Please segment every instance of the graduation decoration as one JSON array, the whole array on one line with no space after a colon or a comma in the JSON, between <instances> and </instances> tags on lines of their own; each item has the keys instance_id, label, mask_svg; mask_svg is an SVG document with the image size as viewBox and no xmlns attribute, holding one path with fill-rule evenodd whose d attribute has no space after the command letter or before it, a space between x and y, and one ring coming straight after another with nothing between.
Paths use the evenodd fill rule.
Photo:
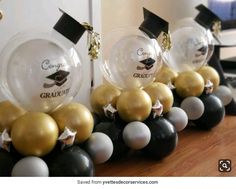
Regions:
<instances>
[{"instance_id":1,"label":"graduation decoration","mask_svg":"<svg viewBox=\"0 0 236 189\"><path fill-rule=\"evenodd\" d=\"M138 28L123 28L115 30L112 32L104 39L103 52L104 61L102 62L100 67L103 74L106 80L119 88L124 89L134 89L141 88L146 86L153 81L154 81L156 72L159 70L162 64L161 57L162 52L161 48L156 39L159 37L163 37L162 43L164 49L169 48L168 27L168 23L164 20L148 10L144 8L144 20Z\"/></svg>"},{"instance_id":2,"label":"graduation decoration","mask_svg":"<svg viewBox=\"0 0 236 189\"><path fill-rule=\"evenodd\" d=\"M219 35L221 28L221 19L209 9L202 4L199 5L195 7L199 12L196 16L195 18L190 17L184 18L180 20L173 26L173 30L184 27L189 26L193 27L197 30L205 35L207 39L208 45L208 51L206 59L206 63L208 62L212 55L214 51L214 45L219 43Z\"/></svg>"},{"instance_id":3,"label":"graduation decoration","mask_svg":"<svg viewBox=\"0 0 236 189\"><path fill-rule=\"evenodd\" d=\"M13 37L3 50L0 57L1 64L0 83L3 93L7 99L29 111L50 112L59 106L70 102L76 95L80 87L82 79L81 60L79 54L74 47L86 30L85 26L81 24L65 12L62 15L55 25L51 34L47 33L33 32L32 31L20 33ZM90 48L89 52L93 59L95 56L96 52L90 52L94 49Z\"/></svg>"}]
</instances>

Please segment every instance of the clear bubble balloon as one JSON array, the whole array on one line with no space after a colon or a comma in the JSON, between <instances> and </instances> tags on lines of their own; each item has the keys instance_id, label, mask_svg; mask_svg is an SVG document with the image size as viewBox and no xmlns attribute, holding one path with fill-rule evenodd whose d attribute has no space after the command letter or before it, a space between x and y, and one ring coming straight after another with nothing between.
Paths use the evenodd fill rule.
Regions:
<instances>
[{"instance_id":1,"label":"clear bubble balloon","mask_svg":"<svg viewBox=\"0 0 236 189\"><path fill-rule=\"evenodd\" d=\"M104 40L103 53L103 61L101 65L101 69L106 80L112 84L120 88L125 89L141 88L148 85L150 83L155 80L155 74L160 68L162 63L161 58L161 50L156 40L155 39L151 39L146 35L140 31L136 29L132 29L122 29L111 32L109 36Z\"/></svg>"},{"instance_id":2,"label":"clear bubble balloon","mask_svg":"<svg viewBox=\"0 0 236 189\"><path fill-rule=\"evenodd\" d=\"M69 42L61 41L55 33L53 35L41 33L34 33L30 32L17 34L6 46L2 52L0 57L1 63L1 77L0 79L2 91L7 99L16 103L27 110L34 111L48 112L54 109L60 105L71 101L77 93L80 87L82 79L81 61L77 52Z\"/></svg>"},{"instance_id":3,"label":"clear bubble balloon","mask_svg":"<svg viewBox=\"0 0 236 189\"><path fill-rule=\"evenodd\" d=\"M216 44L216 40L214 38L212 33L210 29L207 29L203 27L199 24L191 17L187 17L180 20L174 24L173 28L172 32L173 31L179 28L186 27L190 26L193 27L200 32L207 38L208 46L208 51L205 63L207 63L211 57L214 51L214 45Z\"/></svg>"},{"instance_id":4,"label":"clear bubble balloon","mask_svg":"<svg viewBox=\"0 0 236 189\"><path fill-rule=\"evenodd\" d=\"M177 29L171 33L172 39L172 48L168 51L164 53L164 57L167 65L171 68L178 72L188 71L192 70L196 70L203 66L205 63L207 57L208 51L208 45L206 36L201 32L194 27L183 27Z\"/></svg>"}]
</instances>

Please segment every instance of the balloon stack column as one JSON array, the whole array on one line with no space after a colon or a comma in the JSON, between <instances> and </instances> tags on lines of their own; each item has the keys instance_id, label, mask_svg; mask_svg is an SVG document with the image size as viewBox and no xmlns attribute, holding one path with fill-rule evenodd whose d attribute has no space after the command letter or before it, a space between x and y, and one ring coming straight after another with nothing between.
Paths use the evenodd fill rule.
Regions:
<instances>
[{"instance_id":1,"label":"balloon stack column","mask_svg":"<svg viewBox=\"0 0 236 189\"><path fill-rule=\"evenodd\" d=\"M224 107L232 101L232 95L227 88L219 85L219 75L215 69L206 65L212 54L214 49L214 36L217 41L217 35L211 33L210 28L219 23L218 17L211 12L203 5L200 5L195 8L200 11L194 20L190 18L186 18L177 22L177 23L172 32L172 47L170 51L164 53L165 62L169 68L161 71L160 75L168 75L168 81L164 82L171 82L174 86L175 106L179 107L186 112L190 122L197 127L203 129L210 129L218 125L223 120L225 113ZM177 72L177 77L172 73Z\"/></svg>"},{"instance_id":2,"label":"balloon stack column","mask_svg":"<svg viewBox=\"0 0 236 189\"><path fill-rule=\"evenodd\" d=\"M181 123L171 116L172 124L168 119L163 117L163 113L170 113L173 105L173 95L168 86L159 82L154 82L157 73L161 67L162 59L162 50L168 50L170 42L168 36L168 23L164 20L144 8L144 20L138 29L126 29L113 31L104 41L104 61L101 65L102 72L107 83L97 87L91 94L91 105L96 115L100 120L94 127L94 134L101 132L107 134L111 139L113 146L113 152L110 158L112 160L116 160L128 155L130 151L138 151L145 155L158 160L164 158L173 152L177 145L178 139L177 130L180 131L187 125L187 117L183 110L177 107L177 115L180 110L186 121ZM96 154L96 150L91 151L93 145L88 141L85 145L91 155ZM156 38L163 39L162 47L159 46ZM104 155L111 151L107 149Z\"/></svg>"},{"instance_id":3,"label":"balloon stack column","mask_svg":"<svg viewBox=\"0 0 236 189\"><path fill-rule=\"evenodd\" d=\"M94 164L88 153L83 150L80 145L89 139L89 144L94 145L94 140L105 141L108 147L110 145L109 157L111 155L113 147L110 138L104 134L92 134L94 124L94 120L92 114L86 107L79 103L71 102L77 93L81 84L82 77L81 64L81 60L74 46L79 40L89 25L83 25L64 12L56 24L51 34L37 33L21 33L14 36L1 53L1 88L6 98L11 101L5 101L0 103L0 176L94 176ZM93 37L98 36L90 29L88 33ZM95 55L94 52L88 54Z\"/></svg>"}]
</instances>

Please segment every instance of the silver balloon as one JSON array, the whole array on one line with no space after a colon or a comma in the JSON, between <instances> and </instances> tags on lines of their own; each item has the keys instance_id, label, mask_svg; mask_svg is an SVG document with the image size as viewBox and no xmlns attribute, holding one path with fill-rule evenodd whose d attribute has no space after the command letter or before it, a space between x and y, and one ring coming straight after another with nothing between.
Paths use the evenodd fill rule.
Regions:
<instances>
[{"instance_id":1,"label":"silver balloon","mask_svg":"<svg viewBox=\"0 0 236 189\"><path fill-rule=\"evenodd\" d=\"M171 33L172 39L172 48L168 51L164 52L163 56L164 56L165 61L168 66L178 72L197 70L198 69L204 65L207 57L208 51L208 45L206 36L201 32L194 27L188 26L189 27L184 27L176 29L176 30Z\"/></svg>"},{"instance_id":2,"label":"silver balloon","mask_svg":"<svg viewBox=\"0 0 236 189\"><path fill-rule=\"evenodd\" d=\"M104 61L102 62L100 67L106 80L112 84L120 88L124 89L128 89L145 87L155 79L155 74L160 68L162 64L161 54L161 50L156 40L150 39L147 35L136 29L129 28L127 29L115 30L108 35L104 41L103 49L103 53Z\"/></svg>"},{"instance_id":3,"label":"silver balloon","mask_svg":"<svg viewBox=\"0 0 236 189\"><path fill-rule=\"evenodd\" d=\"M92 134L85 144L86 153L87 151L95 164L100 164L106 162L111 156L113 152L113 144L111 140L106 134L98 132L94 132L96 133L92 133Z\"/></svg>"},{"instance_id":4,"label":"silver balloon","mask_svg":"<svg viewBox=\"0 0 236 189\"><path fill-rule=\"evenodd\" d=\"M181 131L187 126L188 122L188 117L186 113L183 109L176 107L172 107L168 113L167 113L166 117L174 126L178 132Z\"/></svg>"},{"instance_id":5,"label":"silver balloon","mask_svg":"<svg viewBox=\"0 0 236 189\"><path fill-rule=\"evenodd\" d=\"M144 123L136 121L132 122L130 122L130 123L126 125L123 131L123 139L126 145L132 149L137 150L144 148L149 142L151 138L151 133L149 129Z\"/></svg>"},{"instance_id":6,"label":"silver balloon","mask_svg":"<svg viewBox=\"0 0 236 189\"><path fill-rule=\"evenodd\" d=\"M198 119L203 115L204 111L205 108L203 103L199 98L195 97L188 97L184 99L181 104L180 107L182 109L186 112L187 115L189 120L196 120Z\"/></svg>"},{"instance_id":7,"label":"silver balloon","mask_svg":"<svg viewBox=\"0 0 236 189\"><path fill-rule=\"evenodd\" d=\"M11 175L13 176L20 177L48 177L49 175L49 170L47 165L42 159L37 157L29 156L30 157L26 157L18 161L13 168L12 171Z\"/></svg>"},{"instance_id":8,"label":"silver balloon","mask_svg":"<svg viewBox=\"0 0 236 189\"><path fill-rule=\"evenodd\" d=\"M221 100L224 106L228 105L232 100L233 99L233 95L231 90L229 90L231 89L225 86L221 85L212 93L214 94Z\"/></svg>"}]
</instances>

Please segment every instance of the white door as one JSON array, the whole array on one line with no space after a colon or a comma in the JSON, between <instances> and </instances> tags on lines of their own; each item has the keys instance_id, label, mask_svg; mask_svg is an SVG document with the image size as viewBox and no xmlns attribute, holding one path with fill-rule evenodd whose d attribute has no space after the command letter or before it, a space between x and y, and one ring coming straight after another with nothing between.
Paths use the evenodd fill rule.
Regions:
<instances>
[{"instance_id":1,"label":"white door","mask_svg":"<svg viewBox=\"0 0 236 189\"><path fill-rule=\"evenodd\" d=\"M4 13L3 18L0 22L0 51L11 37L20 31L31 29L39 28L48 31L52 28L62 13L57 9L60 8L69 14L80 22L87 22L92 24L97 32L100 33L101 31L100 1L94 0L42 0L38 1L34 0L0 0L0 9ZM83 37L76 46L83 60L83 73L84 73L82 86L75 100L88 106L89 106L90 86L90 81L91 75L90 64L89 59L87 55L87 45L86 41L87 37L86 32ZM96 70L95 76L95 84L101 81L100 73L98 67L98 61L96 61L94 70ZM0 92L0 100L4 99L3 95Z\"/></svg>"}]
</instances>

